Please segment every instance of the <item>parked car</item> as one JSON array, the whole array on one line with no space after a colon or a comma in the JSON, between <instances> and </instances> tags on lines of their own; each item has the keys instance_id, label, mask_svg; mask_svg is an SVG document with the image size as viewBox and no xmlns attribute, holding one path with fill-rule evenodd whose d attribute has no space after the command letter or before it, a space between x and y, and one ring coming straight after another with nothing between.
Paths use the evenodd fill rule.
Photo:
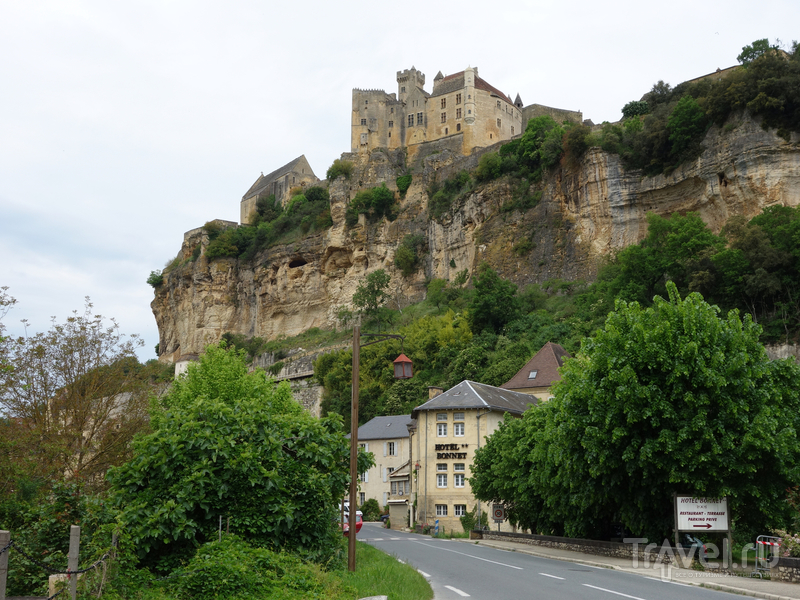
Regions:
<instances>
[{"instance_id":1,"label":"parked car","mask_svg":"<svg viewBox=\"0 0 800 600\"><path fill-rule=\"evenodd\" d=\"M349 513L344 513L344 521L340 523L344 536L349 536ZM363 523L363 516L361 511L357 511L356 516L356 535L361 530Z\"/></svg>"},{"instance_id":2,"label":"parked car","mask_svg":"<svg viewBox=\"0 0 800 600\"><path fill-rule=\"evenodd\" d=\"M706 558L706 548L703 542L699 539L687 533L683 533L681 541L681 545L682 547L691 549L691 556L695 557L695 551L697 559Z\"/></svg>"}]
</instances>

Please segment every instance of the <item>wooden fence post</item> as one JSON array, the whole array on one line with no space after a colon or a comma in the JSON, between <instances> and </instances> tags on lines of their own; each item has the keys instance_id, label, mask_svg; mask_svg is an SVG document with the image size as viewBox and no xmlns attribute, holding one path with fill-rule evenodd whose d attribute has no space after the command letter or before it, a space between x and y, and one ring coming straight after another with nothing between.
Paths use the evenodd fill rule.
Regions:
<instances>
[{"instance_id":1,"label":"wooden fence post","mask_svg":"<svg viewBox=\"0 0 800 600\"><path fill-rule=\"evenodd\" d=\"M6 596L7 575L8 569L8 557L10 549L0 554L0 600L5 600ZM4 548L10 541L10 531L1 530L0 533L0 549Z\"/></svg>"},{"instance_id":2,"label":"wooden fence post","mask_svg":"<svg viewBox=\"0 0 800 600\"><path fill-rule=\"evenodd\" d=\"M76 600L77 586L77 580L78 576L74 572L78 570L79 564L80 526L72 525L70 528L70 537L68 559L68 570L72 573L69 577L69 587L71 600Z\"/></svg>"}]
</instances>

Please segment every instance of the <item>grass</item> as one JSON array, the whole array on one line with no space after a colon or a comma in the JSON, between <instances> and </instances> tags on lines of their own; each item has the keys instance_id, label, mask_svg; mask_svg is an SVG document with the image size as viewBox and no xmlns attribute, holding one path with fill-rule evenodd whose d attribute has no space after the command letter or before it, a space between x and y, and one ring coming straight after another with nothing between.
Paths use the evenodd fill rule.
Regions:
<instances>
[{"instance_id":1,"label":"grass","mask_svg":"<svg viewBox=\"0 0 800 600\"><path fill-rule=\"evenodd\" d=\"M345 583L356 589L358 598L376 595L387 595L390 600L430 600L433 596L433 591L425 578L409 565L400 563L396 558L366 544L359 542L357 546L356 559L356 573L346 572L342 578Z\"/></svg>"}]
</instances>

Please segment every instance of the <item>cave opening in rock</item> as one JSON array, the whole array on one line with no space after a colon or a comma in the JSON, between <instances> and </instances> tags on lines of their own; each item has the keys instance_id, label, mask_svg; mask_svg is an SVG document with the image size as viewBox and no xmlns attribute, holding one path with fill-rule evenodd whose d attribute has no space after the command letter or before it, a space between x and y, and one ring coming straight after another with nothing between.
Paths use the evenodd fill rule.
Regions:
<instances>
[{"instance_id":1,"label":"cave opening in rock","mask_svg":"<svg viewBox=\"0 0 800 600\"><path fill-rule=\"evenodd\" d=\"M292 260L289 264L289 268L295 268L303 266L307 264L307 261L301 257Z\"/></svg>"}]
</instances>

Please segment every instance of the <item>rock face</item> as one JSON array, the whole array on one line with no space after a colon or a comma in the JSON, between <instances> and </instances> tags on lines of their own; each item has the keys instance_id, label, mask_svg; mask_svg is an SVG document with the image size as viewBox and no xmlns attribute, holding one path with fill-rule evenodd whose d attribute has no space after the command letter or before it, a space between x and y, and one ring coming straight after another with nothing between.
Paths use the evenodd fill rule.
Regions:
<instances>
[{"instance_id":1,"label":"rock face","mask_svg":"<svg viewBox=\"0 0 800 600\"><path fill-rule=\"evenodd\" d=\"M590 148L577 169L558 169L543 183L541 202L526 212L502 210L516 192L504 178L476 188L460 200L439 222L427 217L428 186L460 171L476 167L481 154L496 147L465 157L433 142L419 152L409 166L402 151L377 150L368 155L342 155L356 167L349 181L341 178L330 185L332 228L290 244L269 248L248 264L232 259L218 259L209 263L202 252L196 261L188 260L198 243L203 249L209 240L201 229L186 234L180 257L186 262L168 272L151 305L160 331L160 359L176 363L184 355L198 354L226 331L269 339L298 334L313 327L336 327L339 307L350 307L353 293L366 274L382 267L391 274L392 306L403 307L424 297L427 278L453 279L464 268L470 273L483 261L489 262L501 275L521 285L551 279L593 279L601 259L613 251L638 242L646 235L648 211L664 216L696 211L717 232L732 215L756 216L766 205L783 204L794 206L800 203L800 139L795 133L789 143L745 116L722 128L710 129L702 156L667 175L649 177L623 168L618 156ZM359 189L382 184L396 191L395 179L409 168L414 177L396 220L368 223L363 216L355 227L346 227L344 220L346 205ZM394 253L406 234L424 235L429 247L421 270L405 280L394 266Z\"/></svg>"}]
</instances>

